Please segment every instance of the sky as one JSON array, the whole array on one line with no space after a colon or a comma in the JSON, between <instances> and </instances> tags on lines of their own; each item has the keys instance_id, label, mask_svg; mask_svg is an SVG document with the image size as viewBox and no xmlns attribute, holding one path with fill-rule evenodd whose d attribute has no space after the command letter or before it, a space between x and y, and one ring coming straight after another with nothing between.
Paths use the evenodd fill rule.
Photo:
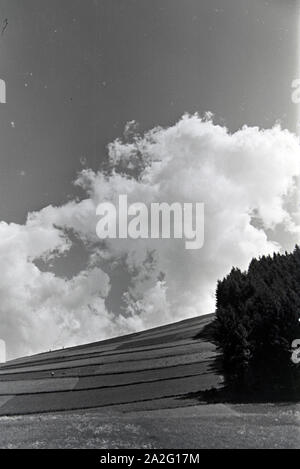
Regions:
<instances>
[{"instance_id":1,"label":"sky","mask_svg":"<svg viewBox=\"0 0 300 469\"><path fill-rule=\"evenodd\" d=\"M8 23L0 38L0 77L7 85L7 104L0 104L0 220L0 250L3 279L0 283L0 334L7 343L9 357L111 336L210 311L216 281L234 265L246 266L252 256L290 247L298 240L298 215L295 208L295 180L298 176L298 155L292 133L297 130L297 107L291 102L291 83L298 76L299 34L298 29L299 3L291 0L83 0L2 0L0 7L0 25ZM136 200L142 193L145 200L153 200L146 178L158 184L160 197L199 200L207 204L211 223L207 225L209 237L199 256L178 252L178 247L112 245L99 247L94 237L96 223L92 214L96 204L125 190ZM131 134L138 132L144 147L159 160L165 151L166 166L143 175L141 185L120 176L105 181L101 169L113 163L119 153L132 160L136 149L124 129L133 119L138 124L131 127ZM186 173L186 164L202 183L203 191L184 183L192 177ZM214 114L213 122L194 117L181 119L185 113L204 115L207 111ZM155 133L157 147L153 148L146 132L159 126L163 129ZM264 133L255 128L271 129L278 122L292 134L277 130ZM236 215L227 223L229 202ZM207 156L203 148L211 157L200 169L197 158L204 164ZM237 151L244 155L243 165L236 157ZM212 192L224 199L222 207ZM235 197L245 204L235 206ZM180 194L173 189L182 183ZM252 131L241 130L246 124ZM160 258L149 256L149 250ZM181 299L175 296L181 288ZM160 281L162 271L165 281Z\"/></svg>"},{"instance_id":2,"label":"sky","mask_svg":"<svg viewBox=\"0 0 300 469\"><path fill-rule=\"evenodd\" d=\"M297 22L295 1L230 0L186 0L112 0L2 0L0 10L2 21L8 18L8 26L0 41L1 76L7 83L8 103L0 108L1 167L0 182L1 218L10 221L24 221L28 211L38 209L49 203L59 204L74 194L73 179L81 168L80 159L85 158L88 166L96 169L105 157L107 144L122 134L127 121L136 120L143 131L158 125L166 126L176 121L185 112L213 112L217 119L233 130L245 124L269 127L279 118L284 125L294 131L295 108L290 101L290 84L297 75L296 62Z\"/></svg>"}]
</instances>

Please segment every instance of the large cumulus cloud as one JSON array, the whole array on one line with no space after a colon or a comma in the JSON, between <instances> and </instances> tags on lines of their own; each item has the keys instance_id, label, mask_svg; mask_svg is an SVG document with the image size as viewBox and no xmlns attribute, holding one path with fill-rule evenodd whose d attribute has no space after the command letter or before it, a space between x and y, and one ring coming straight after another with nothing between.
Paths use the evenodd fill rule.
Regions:
<instances>
[{"instance_id":1,"label":"large cumulus cloud","mask_svg":"<svg viewBox=\"0 0 300 469\"><path fill-rule=\"evenodd\" d=\"M1 332L12 355L42 350L55 345L69 345L153 326L170 321L213 311L216 281L227 273L233 265L245 269L252 257L292 248L299 239L300 222L299 199L300 156L299 143L297 137L277 126L267 130L245 127L234 133L229 133L226 128L214 124L209 117L202 119L197 115L186 115L170 128L155 128L144 135L139 135L127 128L125 141L117 140L109 145L109 164L104 171L83 170L76 182L86 191L86 199L79 201L75 200L59 207L50 206L29 215L26 225L0 223L0 310ZM203 249L189 251L185 249L183 240L99 240L96 235L96 206L103 201L117 202L119 194L127 194L129 202L203 202L205 206L205 241ZM52 258L68 254L71 244L70 229L84 244L90 258L85 269L69 280L38 268L36 260L42 257L46 263ZM108 264L115 269L122 265L128 278L124 291L122 308L111 311L106 302L115 279L104 266Z\"/></svg>"}]
</instances>

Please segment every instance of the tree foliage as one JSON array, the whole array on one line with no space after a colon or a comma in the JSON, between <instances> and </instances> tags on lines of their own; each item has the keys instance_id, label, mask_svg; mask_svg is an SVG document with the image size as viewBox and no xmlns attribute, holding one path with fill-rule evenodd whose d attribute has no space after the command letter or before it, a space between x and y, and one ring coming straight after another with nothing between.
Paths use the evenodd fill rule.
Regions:
<instances>
[{"instance_id":1,"label":"tree foliage","mask_svg":"<svg viewBox=\"0 0 300 469\"><path fill-rule=\"evenodd\" d=\"M295 387L299 374L299 368L291 362L291 344L293 340L300 337L299 319L300 315L300 250L297 245L295 249L291 254L276 254L258 259L253 259L247 272L242 272L238 269L234 268L228 276L218 283L216 294L217 303L215 329L215 338L223 353L223 364L231 382L240 387L252 390L269 386L275 389L279 390L285 387Z\"/></svg>"}]
</instances>

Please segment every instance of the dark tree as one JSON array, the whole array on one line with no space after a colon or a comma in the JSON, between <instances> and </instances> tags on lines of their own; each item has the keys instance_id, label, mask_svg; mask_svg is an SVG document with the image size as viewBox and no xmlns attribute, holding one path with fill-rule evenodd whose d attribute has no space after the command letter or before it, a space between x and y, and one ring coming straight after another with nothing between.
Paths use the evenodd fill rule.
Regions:
<instances>
[{"instance_id":1,"label":"dark tree","mask_svg":"<svg viewBox=\"0 0 300 469\"><path fill-rule=\"evenodd\" d=\"M300 250L297 245L293 253L281 255L277 254L252 260L247 272L242 272L238 269L233 269L229 275L218 283L216 294L217 306L214 333L215 338L223 353L223 364L230 384L241 390L253 392L269 390L279 394L287 390L295 392L299 391L299 367L291 362L291 344L294 339L300 338L299 320L300 316Z\"/></svg>"}]
</instances>

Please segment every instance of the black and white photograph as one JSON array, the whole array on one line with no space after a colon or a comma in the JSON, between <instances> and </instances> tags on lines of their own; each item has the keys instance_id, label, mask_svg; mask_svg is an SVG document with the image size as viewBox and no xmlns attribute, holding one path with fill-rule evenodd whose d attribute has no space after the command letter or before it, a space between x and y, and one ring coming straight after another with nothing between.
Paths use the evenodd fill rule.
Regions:
<instances>
[{"instance_id":1,"label":"black and white photograph","mask_svg":"<svg viewBox=\"0 0 300 469\"><path fill-rule=\"evenodd\" d=\"M203 449L300 449L300 0L0 0L0 449L93 450L93 463L127 466L154 464L201 465Z\"/></svg>"}]
</instances>

